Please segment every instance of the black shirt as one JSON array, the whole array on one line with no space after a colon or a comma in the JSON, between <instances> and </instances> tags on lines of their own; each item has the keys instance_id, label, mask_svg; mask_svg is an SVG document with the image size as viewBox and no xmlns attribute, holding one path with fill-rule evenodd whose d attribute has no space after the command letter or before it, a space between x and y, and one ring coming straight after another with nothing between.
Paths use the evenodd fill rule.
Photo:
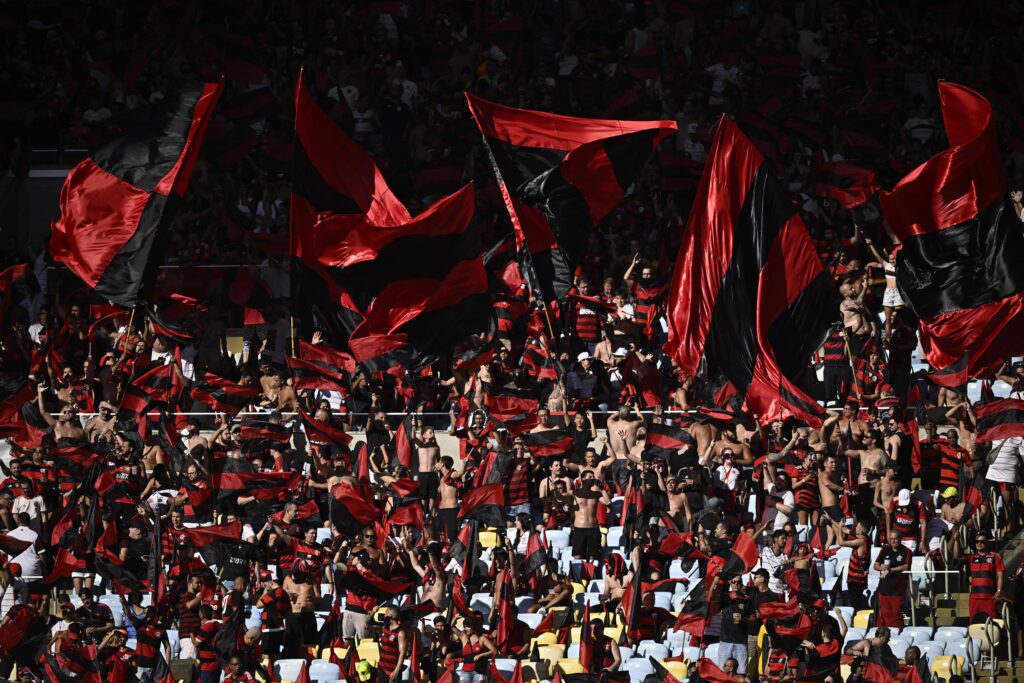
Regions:
<instances>
[{"instance_id":1,"label":"black shirt","mask_svg":"<svg viewBox=\"0 0 1024 683\"><path fill-rule=\"evenodd\" d=\"M770 590L762 592L758 590L753 590L751 594L751 602L755 610L765 603L782 601L782 597ZM747 634L757 636L762 625L760 620L754 619L749 622L747 628Z\"/></svg>"},{"instance_id":2,"label":"black shirt","mask_svg":"<svg viewBox=\"0 0 1024 683\"><path fill-rule=\"evenodd\" d=\"M732 643L746 644L749 630L746 618L753 613L752 601L748 596L729 602L722 610L721 633L721 642ZM734 614L738 614L740 619L739 623L735 623Z\"/></svg>"},{"instance_id":3,"label":"black shirt","mask_svg":"<svg viewBox=\"0 0 1024 683\"><path fill-rule=\"evenodd\" d=\"M876 562L884 566L892 567L911 564L911 551L902 545L895 549L888 545L882 549L877 557ZM890 574L880 579L878 589L879 593L883 595L902 595L906 592L907 576L904 572L897 574Z\"/></svg>"}]
</instances>

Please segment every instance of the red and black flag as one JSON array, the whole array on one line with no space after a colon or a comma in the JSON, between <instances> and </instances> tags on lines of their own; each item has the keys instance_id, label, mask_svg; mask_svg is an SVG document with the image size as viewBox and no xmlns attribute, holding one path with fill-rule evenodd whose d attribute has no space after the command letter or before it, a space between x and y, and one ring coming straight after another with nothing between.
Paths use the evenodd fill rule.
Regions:
<instances>
[{"instance_id":1,"label":"red and black flag","mask_svg":"<svg viewBox=\"0 0 1024 683\"><path fill-rule=\"evenodd\" d=\"M681 450L689 449L695 446L695 440L687 429L682 427L668 424L664 423L652 423L647 426L647 433L644 452L645 457L661 458L667 461Z\"/></svg>"},{"instance_id":2,"label":"red and black flag","mask_svg":"<svg viewBox=\"0 0 1024 683\"><path fill-rule=\"evenodd\" d=\"M521 438L524 445L534 457L562 456L573 449L573 438L566 428L559 427L557 428L523 434Z\"/></svg>"},{"instance_id":3,"label":"red and black flag","mask_svg":"<svg viewBox=\"0 0 1024 683\"><path fill-rule=\"evenodd\" d=\"M635 571L631 581L626 587L622 595L621 603L625 630L629 638L635 641L639 641L639 621L642 609L643 588L642 579L643 572Z\"/></svg>"},{"instance_id":4,"label":"red and black flag","mask_svg":"<svg viewBox=\"0 0 1024 683\"><path fill-rule=\"evenodd\" d=\"M965 353L958 361L944 368L923 374L924 378L929 382L935 385L950 388L959 388L964 386L969 380L968 370L969 366L969 355Z\"/></svg>"},{"instance_id":5,"label":"red and black flag","mask_svg":"<svg viewBox=\"0 0 1024 683\"><path fill-rule=\"evenodd\" d=\"M548 546L545 532L541 531L532 531L528 538L526 552L519 572L525 576L532 575L541 569L546 563L548 559Z\"/></svg>"},{"instance_id":6,"label":"red and black flag","mask_svg":"<svg viewBox=\"0 0 1024 683\"><path fill-rule=\"evenodd\" d=\"M358 595L371 596L383 601L405 592L415 585L411 580L406 581L381 578L370 572L350 568L338 577L337 583L338 589L349 589Z\"/></svg>"},{"instance_id":7,"label":"red and black flag","mask_svg":"<svg viewBox=\"0 0 1024 683\"><path fill-rule=\"evenodd\" d=\"M481 526L503 529L505 524L505 505L503 489L503 484L495 483L477 487L467 492L463 500L457 516L460 521L468 519L478 521Z\"/></svg>"},{"instance_id":8,"label":"red and black flag","mask_svg":"<svg viewBox=\"0 0 1024 683\"><path fill-rule=\"evenodd\" d=\"M495 385L484 381L481 386L484 407L492 414L501 418L524 414L537 413L538 404L537 393L533 388L512 387Z\"/></svg>"},{"instance_id":9,"label":"red and black flag","mask_svg":"<svg viewBox=\"0 0 1024 683\"><path fill-rule=\"evenodd\" d=\"M683 373L695 374L704 357L711 368L724 374L753 411L770 419L792 415L809 424L821 424L822 408L796 386L813 352L819 348L838 312L838 299L801 218L780 187L770 165L729 119L723 116L718 125L696 201L679 252L668 305L669 339L666 349L677 360Z\"/></svg>"},{"instance_id":10,"label":"red and black flag","mask_svg":"<svg viewBox=\"0 0 1024 683\"><path fill-rule=\"evenodd\" d=\"M704 588L700 586L692 587L673 626L676 631L684 631L699 639L703 638L704 633L711 615Z\"/></svg>"},{"instance_id":11,"label":"red and black flag","mask_svg":"<svg viewBox=\"0 0 1024 683\"><path fill-rule=\"evenodd\" d=\"M299 407L298 409L307 439L311 442L319 444L327 444L341 448L347 448L353 438L341 428L327 422L319 420Z\"/></svg>"},{"instance_id":12,"label":"red and black flag","mask_svg":"<svg viewBox=\"0 0 1024 683\"><path fill-rule=\"evenodd\" d=\"M594 645L590 630L590 605L587 601L583 608L580 628L581 626L578 655L578 659L585 672L590 672L592 668L594 656L593 647Z\"/></svg>"},{"instance_id":13,"label":"red and black flag","mask_svg":"<svg viewBox=\"0 0 1024 683\"><path fill-rule=\"evenodd\" d=\"M76 165L69 173L62 188L60 202L61 216L52 226L49 250L54 260L62 263L105 299L130 308L138 302L143 281L156 274L150 267L150 253L162 242L174 202L185 194L210 115L224 87L222 82L189 84L172 91L133 128Z\"/></svg>"},{"instance_id":14,"label":"red and black flag","mask_svg":"<svg viewBox=\"0 0 1024 683\"><path fill-rule=\"evenodd\" d=\"M173 322L167 319L162 313L158 314L154 309L150 308L147 313L148 321L154 335L161 336L171 341L183 344L190 344L195 342L196 338L190 329L186 326L179 322Z\"/></svg>"},{"instance_id":15,"label":"red and black flag","mask_svg":"<svg viewBox=\"0 0 1024 683\"><path fill-rule=\"evenodd\" d=\"M522 270L536 299L550 301L565 297L572 287L574 273L581 260L594 226L624 198L659 142L678 128L674 121L625 121L576 118L498 105L467 94L468 106L480 130L512 222Z\"/></svg>"},{"instance_id":16,"label":"red and black flag","mask_svg":"<svg viewBox=\"0 0 1024 683\"><path fill-rule=\"evenodd\" d=\"M226 524L189 528L185 530L190 542L200 553L207 565L217 567L222 576L236 576L248 572L248 562L254 558L255 549L252 544L241 540L241 523L236 521Z\"/></svg>"},{"instance_id":17,"label":"red and black flag","mask_svg":"<svg viewBox=\"0 0 1024 683\"><path fill-rule=\"evenodd\" d=\"M521 360L521 364L527 374L536 381L558 379L558 368L553 361L550 350L546 342L534 337L529 337L525 340Z\"/></svg>"},{"instance_id":18,"label":"red and black flag","mask_svg":"<svg viewBox=\"0 0 1024 683\"><path fill-rule=\"evenodd\" d=\"M698 669L697 674L701 683L736 683L736 679L722 670L711 660L705 657L702 657L697 660L697 665Z\"/></svg>"},{"instance_id":19,"label":"red and black flag","mask_svg":"<svg viewBox=\"0 0 1024 683\"><path fill-rule=\"evenodd\" d=\"M252 496L258 500L278 500L297 490L301 481L301 474L290 472L215 472L212 476L213 484L220 500L236 495Z\"/></svg>"},{"instance_id":20,"label":"red and black flag","mask_svg":"<svg viewBox=\"0 0 1024 683\"><path fill-rule=\"evenodd\" d=\"M1008 191L990 103L978 93L954 83L939 83L940 101L950 147L906 175L891 192L881 194L881 205L889 224L902 243L897 262L897 283L905 301L918 318L921 344L929 363L936 368L947 368L969 353L968 376L977 377L991 372L1006 358L1024 352L1024 260L1024 233L1013 206L1006 196Z\"/></svg>"},{"instance_id":21,"label":"red and black flag","mask_svg":"<svg viewBox=\"0 0 1024 683\"><path fill-rule=\"evenodd\" d=\"M762 620L773 619L791 619L797 616L801 613L801 607L798 594L795 592L788 602L776 601L766 602L757 607L757 614Z\"/></svg>"},{"instance_id":22,"label":"red and black flag","mask_svg":"<svg viewBox=\"0 0 1024 683\"><path fill-rule=\"evenodd\" d=\"M317 224L314 244L320 264L332 269L334 280L342 285L363 313L364 321L350 334L349 347L358 362L366 362L401 350L412 359L442 356L472 334L487 331L492 314L478 225L472 221L475 204L472 184L455 193L442 199L405 224L389 227L378 226L366 220L353 221L347 216L329 217Z\"/></svg>"},{"instance_id":23,"label":"red and black flag","mask_svg":"<svg viewBox=\"0 0 1024 683\"><path fill-rule=\"evenodd\" d=\"M840 161L824 163L820 167L816 175L815 194L833 199L846 209L851 209L866 202L879 191L880 187L873 171Z\"/></svg>"},{"instance_id":24,"label":"red and black flag","mask_svg":"<svg viewBox=\"0 0 1024 683\"><path fill-rule=\"evenodd\" d=\"M983 473L975 474L974 480L966 487L963 493L963 499L965 503L964 509L962 515L962 523L965 524L970 518L984 503L985 479Z\"/></svg>"},{"instance_id":25,"label":"red and black flag","mask_svg":"<svg viewBox=\"0 0 1024 683\"><path fill-rule=\"evenodd\" d=\"M290 442L292 435L292 430L285 425L273 423L267 420L251 417L247 417L242 420L239 438L241 450L245 452L254 452L262 450L268 450L276 444L287 446Z\"/></svg>"},{"instance_id":26,"label":"red and black flag","mask_svg":"<svg viewBox=\"0 0 1024 683\"><path fill-rule=\"evenodd\" d=\"M382 511L360 491L347 482L342 482L331 488L330 513L330 518L337 531L352 539L367 526L373 523L383 515Z\"/></svg>"},{"instance_id":27,"label":"red and black flag","mask_svg":"<svg viewBox=\"0 0 1024 683\"><path fill-rule=\"evenodd\" d=\"M299 306L299 313L306 333L319 328L335 346L343 345L362 319L361 311L341 284L335 280L336 270L320 263L316 242L317 225L326 215L347 215L355 222L363 219L382 227L403 225L411 220L410 214L388 187L383 175L369 154L347 135L313 99L306 87L304 75L300 73L295 95L295 136L293 148L293 185L290 200L290 251L292 258L292 298Z\"/></svg>"},{"instance_id":28,"label":"red and black flag","mask_svg":"<svg viewBox=\"0 0 1024 683\"><path fill-rule=\"evenodd\" d=\"M1004 399L977 406L974 411L977 422L976 427L976 442L989 442L1017 436L1024 436L1024 400L1014 399Z\"/></svg>"},{"instance_id":29,"label":"red and black flag","mask_svg":"<svg viewBox=\"0 0 1024 683\"><path fill-rule=\"evenodd\" d=\"M658 550L659 554L674 558L706 559L708 557L694 545L693 536L693 532L673 532L668 534L664 537L659 545Z\"/></svg>"},{"instance_id":30,"label":"red and black flag","mask_svg":"<svg viewBox=\"0 0 1024 683\"><path fill-rule=\"evenodd\" d=\"M895 677L885 666L863 658L844 654L840 656L840 665L846 665L852 668L856 666L859 662L864 664L864 668L862 679L871 683L890 683Z\"/></svg>"},{"instance_id":31,"label":"red and black flag","mask_svg":"<svg viewBox=\"0 0 1024 683\"><path fill-rule=\"evenodd\" d=\"M663 663L652 656L649 656L649 660L660 683L681 683L679 679L674 676Z\"/></svg>"},{"instance_id":32,"label":"red and black flag","mask_svg":"<svg viewBox=\"0 0 1024 683\"><path fill-rule=\"evenodd\" d=\"M838 670L842 656L841 643L834 639L829 642L816 645L814 649L808 650L799 650L801 661L798 667L797 680L809 683L817 681L823 681ZM925 683L925 681L920 681L916 683ZM908 679L907 683L912 683Z\"/></svg>"},{"instance_id":33,"label":"red and black flag","mask_svg":"<svg viewBox=\"0 0 1024 683\"><path fill-rule=\"evenodd\" d=\"M758 547L754 542L754 538L747 531L740 531L729 550L721 550L713 555L709 561L706 577L709 584L718 574L722 574L722 579L732 579L752 570L758 562Z\"/></svg>"},{"instance_id":34,"label":"red and black flag","mask_svg":"<svg viewBox=\"0 0 1024 683\"><path fill-rule=\"evenodd\" d=\"M231 417L235 416L249 405L260 393L256 387L240 385L232 381L207 372L192 387L190 393L193 403L194 410L197 403L204 407L208 408L208 412L224 413Z\"/></svg>"},{"instance_id":35,"label":"red and black flag","mask_svg":"<svg viewBox=\"0 0 1024 683\"><path fill-rule=\"evenodd\" d=\"M356 370L356 360L349 354L321 345L312 344L300 339L298 345L301 358L287 357L286 362L292 377L292 386L296 389L320 389L330 391L345 391L347 386L346 374L350 377Z\"/></svg>"}]
</instances>

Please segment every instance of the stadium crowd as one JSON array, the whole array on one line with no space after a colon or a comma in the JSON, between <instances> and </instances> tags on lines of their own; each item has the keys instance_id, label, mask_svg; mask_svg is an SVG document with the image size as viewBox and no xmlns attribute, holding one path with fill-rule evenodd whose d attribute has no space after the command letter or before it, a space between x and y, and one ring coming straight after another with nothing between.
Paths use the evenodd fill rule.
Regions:
<instances>
[{"instance_id":1,"label":"stadium crowd","mask_svg":"<svg viewBox=\"0 0 1024 683\"><path fill-rule=\"evenodd\" d=\"M227 74L230 86L171 234L151 313L111 313L72 277L37 260L38 287L0 293L9 323L0 343L0 398L25 403L3 413L0 495L0 673L35 681L97 672L114 680L158 681L171 664L175 681L193 664L201 681L296 680L510 680L515 659L528 680L585 673L635 680L841 680L840 653L854 681L921 677L921 647L891 648L889 639L911 624L910 582L925 566L966 572L971 621L1002 617L1004 570L996 542L1019 531L1020 437L975 444L975 414L966 387L937 386L922 375L914 319L895 286L894 244L877 209L846 210L816 190L821 163L847 160L875 170L883 187L947 145L933 95L937 76L974 84L994 100L1012 188L1024 181L1017 68L991 44L1019 38L1019 13L999 3L517 2L477 3L167 3L126 6L53 2L51 12L4 7L5 119L19 124L0 152L14 178L31 165L31 149L93 147L109 139L180 76ZM505 211L463 100L463 90L510 105L584 116L675 119L680 125L621 204L594 232L571 298L548 314L534 309L511 269L495 273L496 341L493 358L443 358L423 372L346 370L332 388L297 388L287 360L300 342L324 349L319 333L301 341L289 316L287 253L291 101L297 69L304 64L320 103L374 156L412 213L472 178L480 187L476 219L493 245L509 231ZM802 387L830 410L820 428L790 418L767 422L731 402L717 378L685 376L664 353L667 282L716 116L734 116L784 176L841 297L836 324L809 367ZM982 389L1024 392L1024 365L1008 361ZM28 257L7 234L0 271ZM874 632L855 631L853 614L872 610ZM244 349L229 353L228 330L243 328ZM697 664L704 652L721 671Z\"/></svg>"}]
</instances>

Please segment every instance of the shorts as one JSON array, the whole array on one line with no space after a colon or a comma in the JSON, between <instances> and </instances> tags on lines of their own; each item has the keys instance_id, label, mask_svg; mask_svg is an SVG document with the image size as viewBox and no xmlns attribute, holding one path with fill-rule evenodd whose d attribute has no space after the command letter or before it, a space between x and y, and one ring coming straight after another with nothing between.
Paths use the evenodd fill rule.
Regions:
<instances>
[{"instance_id":1,"label":"shorts","mask_svg":"<svg viewBox=\"0 0 1024 683\"><path fill-rule=\"evenodd\" d=\"M905 306L905 304L901 297L899 290L895 288L886 288L883 295L883 307L896 308Z\"/></svg>"},{"instance_id":2,"label":"shorts","mask_svg":"<svg viewBox=\"0 0 1024 683\"><path fill-rule=\"evenodd\" d=\"M424 472L418 472L416 477L418 484L418 493L424 507L432 500L436 500L438 494L439 482L439 478L437 473L433 471L428 471Z\"/></svg>"},{"instance_id":3,"label":"shorts","mask_svg":"<svg viewBox=\"0 0 1024 683\"><path fill-rule=\"evenodd\" d=\"M570 540L573 557L587 559L595 559L599 557L601 546L601 531L597 528L578 528L572 527L570 534Z\"/></svg>"},{"instance_id":4,"label":"shorts","mask_svg":"<svg viewBox=\"0 0 1024 683\"><path fill-rule=\"evenodd\" d=\"M918 545L918 539L902 539L901 544L908 549L913 553L916 552Z\"/></svg>"},{"instance_id":5,"label":"shorts","mask_svg":"<svg viewBox=\"0 0 1024 683\"><path fill-rule=\"evenodd\" d=\"M350 611L343 612L342 627L342 638L346 640L355 640L357 643L367 636L368 631L369 615Z\"/></svg>"},{"instance_id":6,"label":"shorts","mask_svg":"<svg viewBox=\"0 0 1024 683\"><path fill-rule=\"evenodd\" d=\"M457 519L458 508L445 508L438 510L438 519L445 531L449 542L454 541L459 532L458 517Z\"/></svg>"},{"instance_id":7,"label":"shorts","mask_svg":"<svg viewBox=\"0 0 1024 683\"><path fill-rule=\"evenodd\" d=\"M846 516L839 504L821 508L832 520L839 522L845 522Z\"/></svg>"}]
</instances>

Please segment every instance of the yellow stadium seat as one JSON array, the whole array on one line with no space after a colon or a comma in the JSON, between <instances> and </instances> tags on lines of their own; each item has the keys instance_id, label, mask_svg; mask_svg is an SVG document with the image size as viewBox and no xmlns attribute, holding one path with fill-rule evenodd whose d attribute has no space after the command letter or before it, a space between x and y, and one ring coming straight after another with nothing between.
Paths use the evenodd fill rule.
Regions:
<instances>
[{"instance_id":1,"label":"yellow stadium seat","mask_svg":"<svg viewBox=\"0 0 1024 683\"><path fill-rule=\"evenodd\" d=\"M865 629L869 628L868 624L873 612L872 610L861 610L856 612L853 618L853 628L858 628Z\"/></svg>"},{"instance_id":2,"label":"yellow stadium seat","mask_svg":"<svg viewBox=\"0 0 1024 683\"><path fill-rule=\"evenodd\" d=\"M687 660L681 661L661 661L661 664L679 681L685 680L688 676L688 667L691 661Z\"/></svg>"},{"instance_id":3,"label":"yellow stadium seat","mask_svg":"<svg viewBox=\"0 0 1024 683\"><path fill-rule=\"evenodd\" d=\"M571 584L573 591L573 598L582 593L586 593L586 584L579 582L572 582Z\"/></svg>"},{"instance_id":4,"label":"yellow stadium seat","mask_svg":"<svg viewBox=\"0 0 1024 683\"><path fill-rule=\"evenodd\" d=\"M478 535L479 543L481 548L490 549L496 548L499 544L498 534L493 531L486 530L484 531L480 531Z\"/></svg>"},{"instance_id":5,"label":"yellow stadium seat","mask_svg":"<svg viewBox=\"0 0 1024 683\"><path fill-rule=\"evenodd\" d=\"M968 627L968 635L972 638L977 638L980 642L980 651L983 656L991 657L1001 641L1001 629L997 627L994 619L992 624L981 623L973 624Z\"/></svg>"},{"instance_id":6,"label":"yellow stadium seat","mask_svg":"<svg viewBox=\"0 0 1024 683\"><path fill-rule=\"evenodd\" d=\"M623 625L617 625L615 626L607 626L604 630L604 634L611 639L618 643L621 643L624 630Z\"/></svg>"},{"instance_id":7,"label":"yellow stadium seat","mask_svg":"<svg viewBox=\"0 0 1024 683\"><path fill-rule=\"evenodd\" d=\"M540 646L555 644L558 642L557 635L555 632L545 632L532 639L531 644L531 650L535 644Z\"/></svg>"},{"instance_id":8,"label":"yellow stadium seat","mask_svg":"<svg viewBox=\"0 0 1024 683\"><path fill-rule=\"evenodd\" d=\"M538 648L538 656L540 659L547 660L552 666L565 656L565 646L560 644L555 644L551 645L545 645Z\"/></svg>"},{"instance_id":9,"label":"yellow stadium seat","mask_svg":"<svg viewBox=\"0 0 1024 683\"><path fill-rule=\"evenodd\" d=\"M571 628L570 633L570 638L572 643L579 643L581 635L581 627L576 626Z\"/></svg>"},{"instance_id":10,"label":"yellow stadium seat","mask_svg":"<svg viewBox=\"0 0 1024 683\"><path fill-rule=\"evenodd\" d=\"M583 666L578 659L562 659L557 662L558 667L564 675L568 675L585 673Z\"/></svg>"},{"instance_id":11,"label":"yellow stadium seat","mask_svg":"<svg viewBox=\"0 0 1024 683\"><path fill-rule=\"evenodd\" d=\"M372 666L376 666L379 660L379 648L377 642L371 642L367 643L365 640L357 646L357 651L358 655L361 660L369 662Z\"/></svg>"},{"instance_id":12,"label":"yellow stadium seat","mask_svg":"<svg viewBox=\"0 0 1024 683\"><path fill-rule=\"evenodd\" d=\"M844 681L848 679L852 672L851 666L846 664L840 664L840 675Z\"/></svg>"},{"instance_id":13,"label":"yellow stadium seat","mask_svg":"<svg viewBox=\"0 0 1024 683\"><path fill-rule=\"evenodd\" d=\"M962 676L963 668L963 658L959 656L942 655L934 658L931 663L931 671L933 675L948 681L952 675Z\"/></svg>"},{"instance_id":14,"label":"yellow stadium seat","mask_svg":"<svg viewBox=\"0 0 1024 683\"><path fill-rule=\"evenodd\" d=\"M331 647L326 647L314 646L314 651L317 657L321 659L329 659L331 655ZM334 650L339 659L344 659L347 649L342 647L335 647Z\"/></svg>"}]
</instances>

